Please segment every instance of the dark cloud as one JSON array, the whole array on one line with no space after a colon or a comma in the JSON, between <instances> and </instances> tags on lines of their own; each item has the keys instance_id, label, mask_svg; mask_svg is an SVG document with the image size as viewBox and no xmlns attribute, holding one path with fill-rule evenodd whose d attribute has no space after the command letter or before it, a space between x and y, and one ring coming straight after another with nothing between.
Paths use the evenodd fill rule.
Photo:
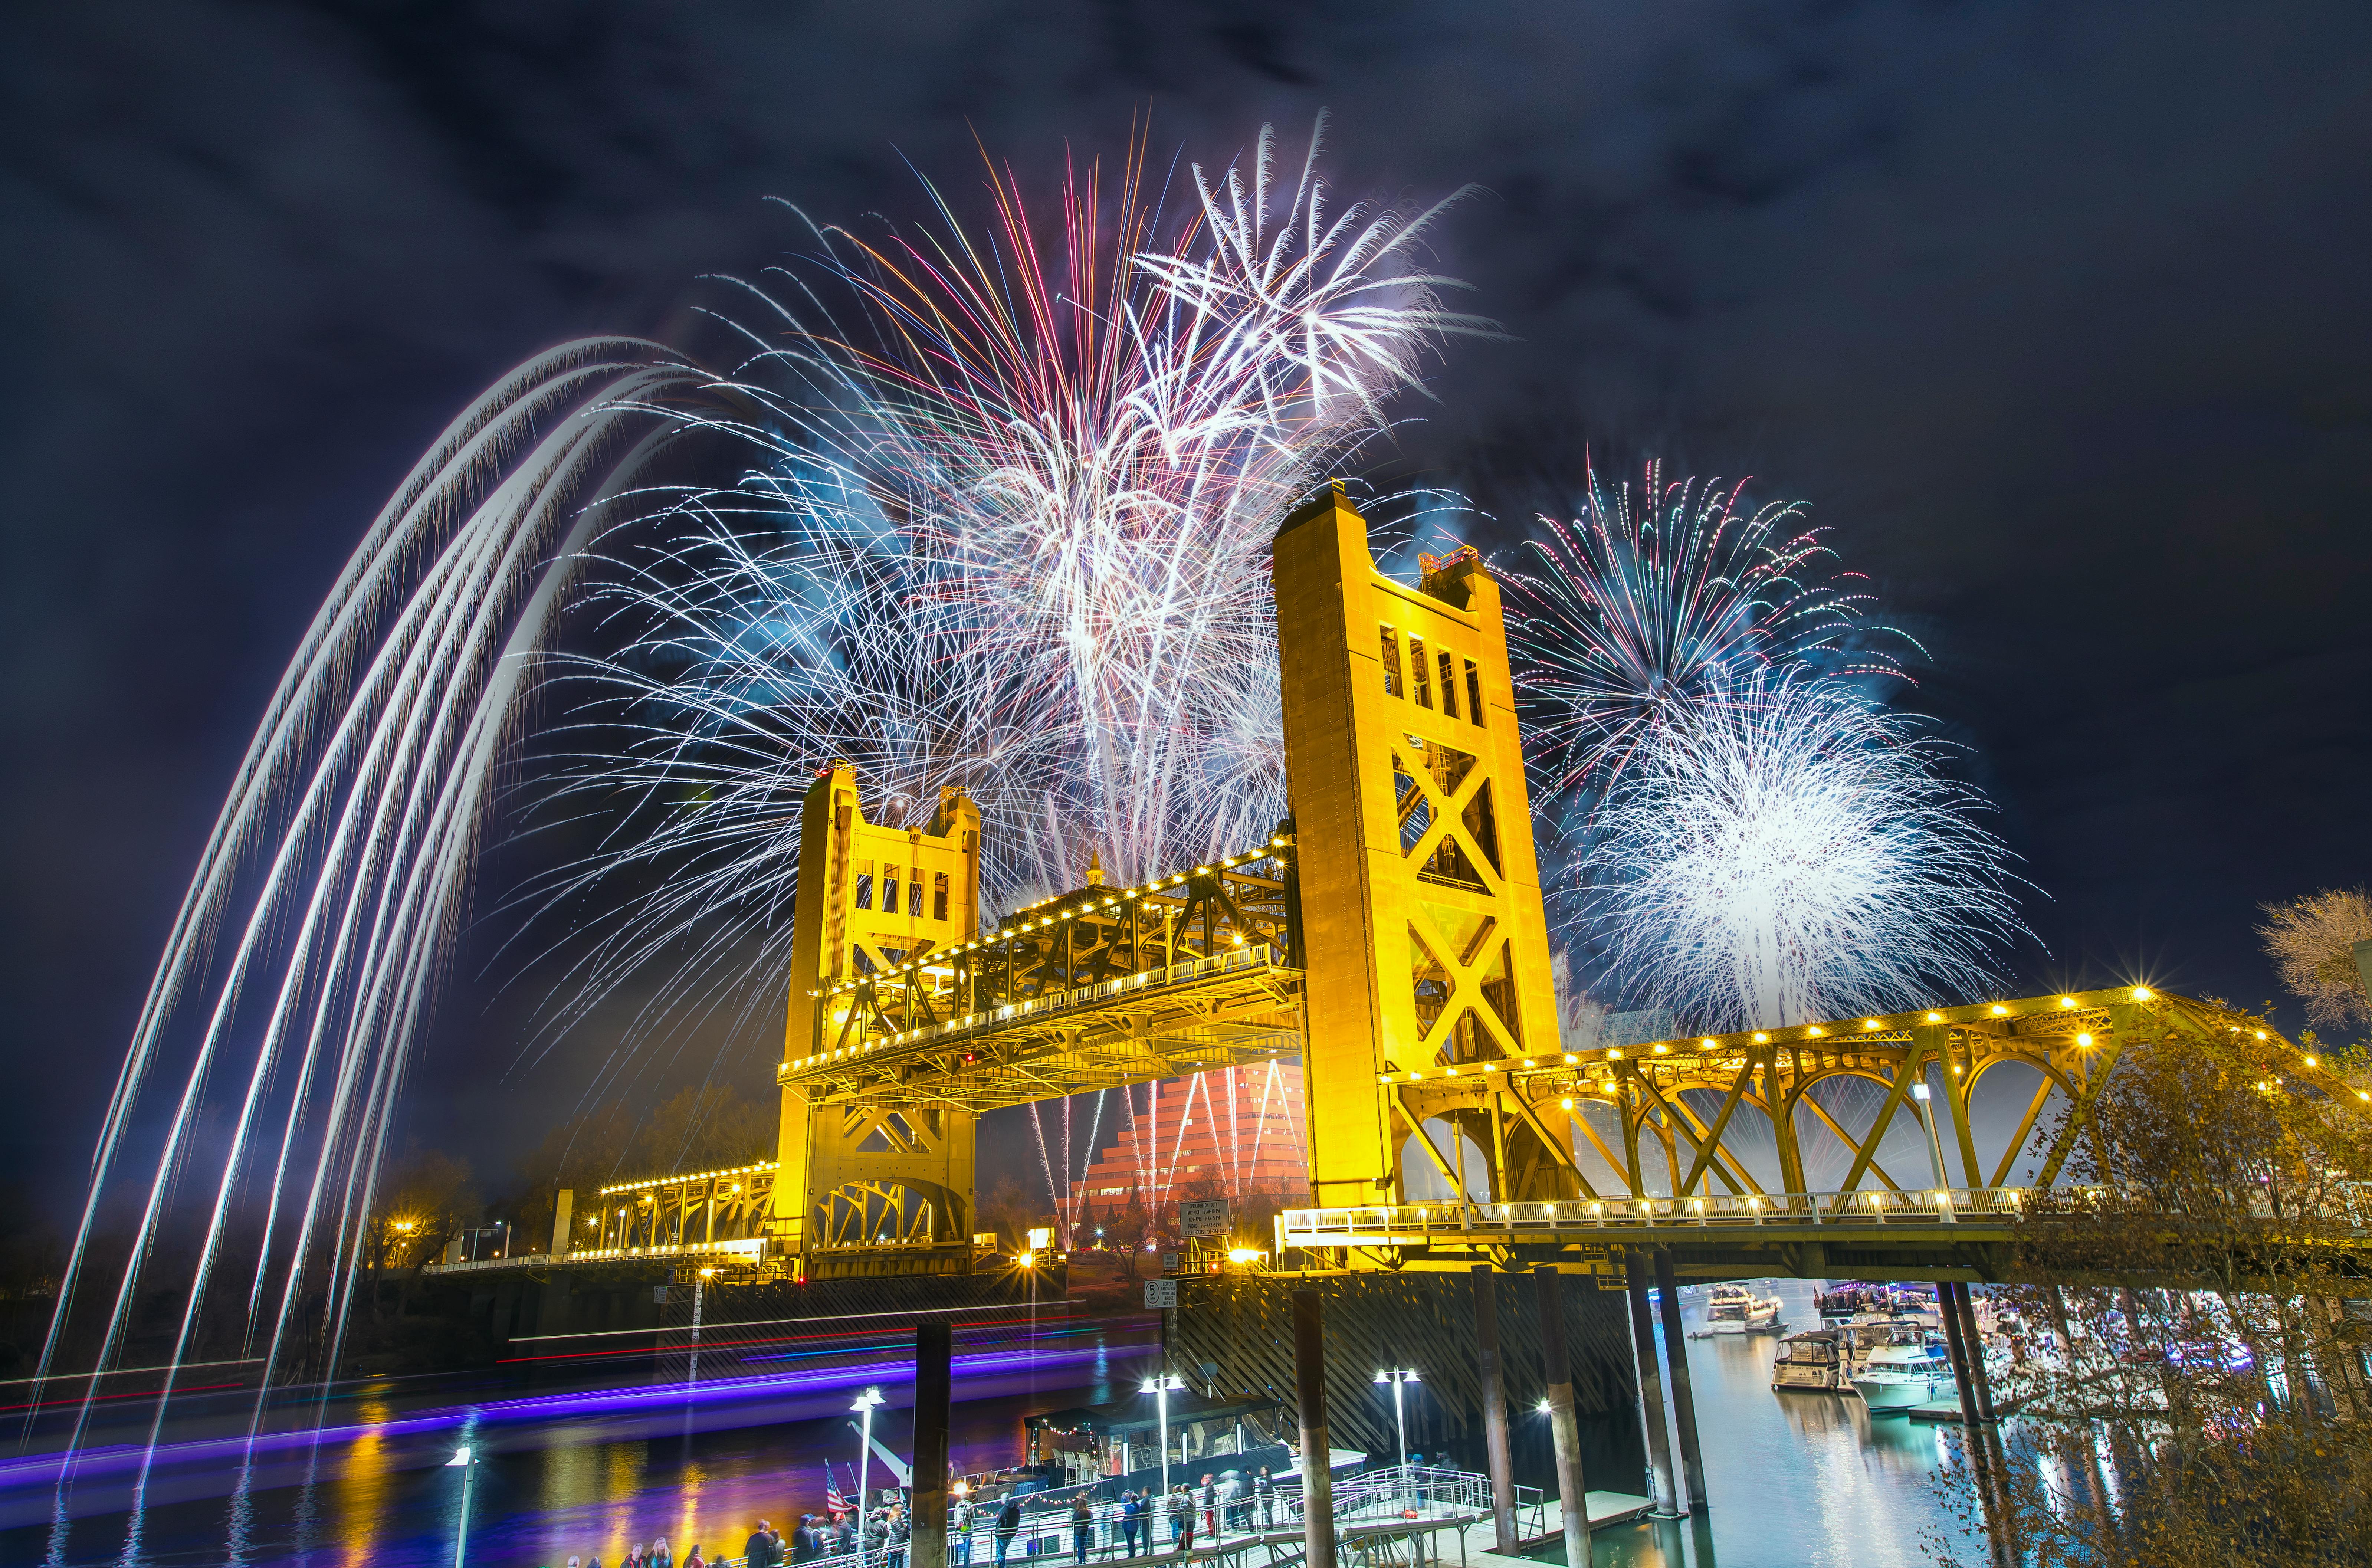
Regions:
<instances>
[{"instance_id":1,"label":"dark cloud","mask_svg":"<svg viewBox=\"0 0 2372 1568\"><path fill-rule=\"evenodd\" d=\"M1936 657L1913 699L1967 745L2037 883L2035 981L2105 980L2127 970L2252 1000L2272 986L2247 930L2257 900L2368 876L2367 386L2372 14L2349 6L237 6L149 3L42 7L18 18L0 70L0 310L6 310L6 618L9 1088L38 1118L11 1157L64 1171L77 1167L185 872L279 664L370 510L460 402L532 349L589 329L684 335L699 273L755 270L795 240L776 194L827 218L920 213L914 169L971 192L980 147L1032 171L1073 150L1115 154L1149 107L1155 148L1222 164L1271 119L1295 138L1328 106L1340 184L1424 198L1481 184L1443 231L1440 259L1515 341L1453 346L1401 462L1460 485L1507 525L1568 494L1585 451L1622 467L1651 451L1804 497ZM457 1005L441 1016L436 1058L517 1020ZM484 1126L538 1123L541 1081L498 1090Z\"/></svg>"}]
</instances>

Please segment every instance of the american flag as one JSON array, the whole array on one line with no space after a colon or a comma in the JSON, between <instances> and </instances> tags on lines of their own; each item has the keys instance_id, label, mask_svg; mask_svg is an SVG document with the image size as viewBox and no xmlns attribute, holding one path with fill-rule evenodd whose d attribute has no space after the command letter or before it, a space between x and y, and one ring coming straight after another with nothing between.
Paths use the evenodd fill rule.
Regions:
<instances>
[{"instance_id":1,"label":"american flag","mask_svg":"<svg viewBox=\"0 0 2372 1568\"><path fill-rule=\"evenodd\" d=\"M826 1491L825 1494L827 1512L847 1512L851 1506L848 1500L841 1492L831 1475L831 1464L827 1461L824 1466L826 1473Z\"/></svg>"}]
</instances>

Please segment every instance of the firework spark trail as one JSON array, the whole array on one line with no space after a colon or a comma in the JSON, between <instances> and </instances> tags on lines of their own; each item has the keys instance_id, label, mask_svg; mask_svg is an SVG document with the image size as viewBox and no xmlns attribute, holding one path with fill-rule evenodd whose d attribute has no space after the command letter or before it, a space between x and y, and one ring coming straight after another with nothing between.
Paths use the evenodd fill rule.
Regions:
<instances>
[{"instance_id":1,"label":"firework spark trail","mask_svg":"<svg viewBox=\"0 0 2372 1568\"><path fill-rule=\"evenodd\" d=\"M290 663L234 781L161 957L101 1129L87 1201L68 1259L38 1372L47 1374L78 1292L99 1204L119 1185L141 1191L136 1242L108 1311L99 1365L118 1354L145 1261L202 1117L220 1109L229 1132L172 1359L189 1343L222 1253L223 1225L256 1156L270 1156L250 1333L265 1307L276 1227L297 1209L300 1237L271 1334L275 1365L321 1207L333 1202L345 1224L366 1204L405 1053L465 888L486 770L516 718L521 673L506 654L539 640L590 530L571 519L578 501L649 450L649 436L621 462L618 448L648 421L607 410L604 400L693 396L707 378L653 343L589 339L538 356L495 385L448 428L369 528ZM135 1116L172 1064L185 1071L172 1114L144 1144L155 1165L129 1157ZM210 985L204 1025L178 1063L170 1022L185 997ZM247 989L278 965L262 1023L238 1016ZM227 1098L213 1087L250 1030L255 1056ZM315 1169L301 1199L287 1179L308 1158ZM325 1104L313 1089L331 1063L337 1089ZM256 1129L285 1117L276 1148Z\"/></svg>"},{"instance_id":2,"label":"firework spark trail","mask_svg":"<svg viewBox=\"0 0 2372 1568\"><path fill-rule=\"evenodd\" d=\"M1641 1000L1672 1007L1708 1028L1775 1028L1946 993L1972 994L1991 978L1993 945L2020 931L2004 844L1974 821L1982 797L1940 772L1941 748L1840 681L1756 668L1713 687L1685 711L1645 729L1598 811L1597 830L1585 855L1595 927L1606 939L1606 969Z\"/></svg>"}]
</instances>

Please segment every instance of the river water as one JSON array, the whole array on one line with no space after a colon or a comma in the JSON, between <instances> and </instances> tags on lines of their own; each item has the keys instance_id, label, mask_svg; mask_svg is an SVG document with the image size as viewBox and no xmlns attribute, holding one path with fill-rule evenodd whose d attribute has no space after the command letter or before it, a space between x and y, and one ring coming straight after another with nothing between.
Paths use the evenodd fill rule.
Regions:
<instances>
[{"instance_id":1,"label":"river water","mask_svg":"<svg viewBox=\"0 0 2372 1568\"><path fill-rule=\"evenodd\" d=\"M470 1562L530 1568L580 1554L614 1564L633 1543L666 1536L680 1562L692 1543L738 1552L752 1521L820 1508L827 1457L844 1467L857 1450L845 1409L854 1388L878 1381L892 1398L876 1430L893 1451L910 1452L902 1385L912 1370L890 1336L817 1348L810 1364L703 1388L689 1406L679 1388L531 1391L487 1379L379 1380L341 1394L318 1410L279 1410L265 1438L247 1443L251 1391L178 1398L152 1452L147 1409L97 1426L63 1489L57 1455L37 1453L0 1461L0 1564L421 1568L450 1562L461 1506L461 1472L442 1463L464 1442L483 1458L471 1472ZM1946 1429L1870 1415L1855 1397L1772 1391L1768 1373L1777 1339L1764 1335L1688 1342L1713 1508L1695 1520L1601 1530L1593 1557L1601 1568L1905 1568L1932 1561L1928 1542L1948 1527L1936 1481ZM1121 1397L1158 1356L1157 1321L1142 1317L1012 1330L992 1345L958 1344L955 1447L959 1470L992 1469L1018 1458L1025 1413ZM1814 1327L1811 1283L1775 1282L1791 1326ZM1546 1482L1544 1444L1518 1443L1519 1482ZM1594 1488L1644 1492L1637 1478L1591 1475ZM1701 1329L1702 1301L1687 1292L1683 1320Z\"/></svg>"}]
</instances>

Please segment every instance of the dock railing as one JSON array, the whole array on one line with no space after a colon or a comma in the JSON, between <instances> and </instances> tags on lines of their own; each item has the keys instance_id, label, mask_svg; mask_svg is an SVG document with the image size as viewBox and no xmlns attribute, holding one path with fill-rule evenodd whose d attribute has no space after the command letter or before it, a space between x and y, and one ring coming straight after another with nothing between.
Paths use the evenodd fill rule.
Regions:
<instances>
[{"instance_id":1,"label":"dock railing","mask_svg":"<svg viewBox=\"0 0 2372 1568\"><path fill-rule=\"evenodd\" d=\"M1265 1495L1242 1489L1214 1500L1207 1513L1218 1516L1215 1536L1197 1501L1192 1547L1180 1553L1182 1514L1161 1493L1149 1497L1133 1553L1128 1551L1118 1503L1110 1497L1092 1500L1086 1556L1092 1564L1161 1558L1232 1568L1287 1568L1300 1562L1304 1513L1298 1475L1288 1475ZM1451 1469L1391 1466L1338 1478L1333 1488L1339 1558L1345 1566L1425 1568L1441 1558L1416 1538L1464 1527L1491 1516L1489 1478ZM994 1505L980 1505L968 1530L949 1532L949 1568L1054 1568L1077 1557L1072 1504L1083 1487L1028 1494L1017 1527L1007 1533L996 1529ZM911 1547L873 1535L862 1553L850 1549L806 1561L804 1568L907 1568ZM1539 1493L1517 1488L1519 1517L1529 1508L1536 1531L1546 1528ZM747 1568L746 1557L710 1558L715 1568Z\"/></svg>"}]
</instances>

